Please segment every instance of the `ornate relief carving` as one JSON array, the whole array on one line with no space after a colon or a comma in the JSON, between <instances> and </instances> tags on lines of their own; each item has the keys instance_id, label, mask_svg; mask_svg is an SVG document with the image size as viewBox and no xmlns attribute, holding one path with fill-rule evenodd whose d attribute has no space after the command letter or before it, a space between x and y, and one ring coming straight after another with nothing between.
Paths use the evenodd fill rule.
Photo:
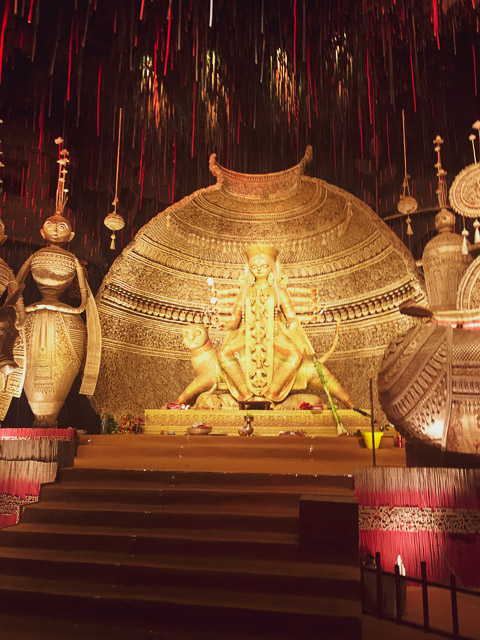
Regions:
<instances>
[{"instance_id":1,"label":"ornate relief carving","mask_svg":"<svg viewBox=\"0 0 480 640\"><path fill-rule=\"evenodd\" d=\"M359 530L371 530L415 532L419 531L429 531L452 534L480 534L480 513L476 510L445 508L390 506L359 506Z\"/></svg>"},{"instance_id":2,"label":"ornate relief carving","mask_svg":"<svg viewBox=\"0 0 480 640\"><path fill-rule=\"evenodd\" d=\"M29 495L21 496L17 495L13 495L6 493L2 493L4 494L0 494L0 515L16 515L18 519L20 514L20 510L23 505L30 504L38 502L38 496Z\"/></svg>"},{"instance_id":3,"label":"ornate relief carving","mask_svg":"<svg viewBox=\"0 0 480 640\"><path fill-rule=\"evenodd\" d=\"M480 255L472 262L464 274L457 291L457 308L461 310L471 310L480 308L480 288L479 284L480 272Z\"/></svg>"},{"instance_id":4,"label":"ornate relief carving","mask_svg":"<svg viewBox=\"0 0 480 640\"><path fill-rule=\"evenodd\" d=\"M269 196L286 193L295 185L299 177L304 174L306 165L311 163L313 155L312 146L307 146L305 154L301 161L293 167L281 172L260 175L240 173L228 170L217 163L216 158L216 153L211 155L209 161L209 167L212 174L216 176L217 180L226 190L230 190L237 195L244 195L250 198L255 197L259 197L263 199Z\"/></svg>"},{"instance_id":5,"label":"ornate relief carving","mask_svg":"<svg viewBox=\"0 0 480 640\"><path fill-rule=\"evenodd\" d=\"M388 418L406 435L463 453L476 453L480 443L480 340L477 332L436 325L420 325L396 337L385 353L379 372L378 382L380 402Z\"/></svg>"},{"instance_id":6,"label":"ornate relief carving","mask_svg":"<svg viewBox=\"0 0 480 640\"><path fill-rule=\"evenodd\" d=\"M441 208L434 221L439 234L427 243L422 256L427 291L430 309L441 310L455 309L458 287L467 268L473 259L468 251L464 254L462 250L463 241L461 236L452 232L454 227L455 219L453 213Z\"/></svg>"},{"instance_id":7,"label":"ornate relief carving","mask_svg":"<svg viewBox=\"0 0 480 640\"><path fill-rule=\"evenodd\" d=\"M480 167L477 162L464 168L456 177L450 189L449 196L451 206L454 210L462 215L469 217L476 218L480 216Z\"/></svg>"},{"instance_id":8,"label":"ornate relief carving","mask_svg":"<svg viewBox=\"0 0 480 640\"><path fill-rule=\"evenodd\" d=\"M243 416L248 412L237 410L200 410L190 409L185 411L159 410L147 410L145 412L145 433L155 435L169 430L173 430L180 434L184 433L191 425L197 422L205 421L214 431L237 435L238 429L244 425ZM276 436L280 430L305 430L308 436L337 437L337 430L332 411L326 410L319 414L308 411L288 410L281 410L277 411L268 410L264 411L255 411L254 429L257 435ZM338 410L346 429L356 430L361 426L366 428L370 425L369 420L350 410Z\"/></svg>"},{"instance_id":9,"label":"ornate relief carving","mask_svg":"<svg viewBox=\"0 0 480 640\"><path fill-rule=\"evenodd\" d=\"M288 288L317 289L320 307L327 307L316 319L295 302L297 312L315 348L324 351L337 320L342 322L339 346L332 361L332 368L349 390L357 389L356 403L368 405L368 386L351 365L365 367L373 375L382 349L399 330L405 330L413 321L400 315L398 308L403 302L424 300L421 279L407 250L372 210L349 194L320 180L303 175L303 164L285 172L263 176L245 176L224 170L213 164L218 184L198 191L169 208L145 225L111 268L97 297L105 343L102 373L112 384L99 386L93 402L104 411L119 406L133 411L134 399L128 404L121 384L111 371L129 369L135 361L140 409L158 407L177 396L192 374L189 364L180 356L182 327L193 323L210 325L212 344L219 345L224 335L214 327L212 313L208 310L209 292L205 279L214 278L217 289L235 287L244 270L244 250L246 245L259 239L280 246L279 258L289 279ZM140 359L151 349L148 368L155 359L154 371L162 372L158 378L143 372L148 363Z\"/></svg>"},{"instance_id":10,"label":"ornate relief carving","mask_svg":"<svg viewBox=\"0 0 480 640\"><path fill-rule=\"evenodd\" d=\"M145 294L128 289L120 284L114 283L105 286L100 304L105 310L109 307L140 315L161 318L166 321L179 322L187 324L193 323L214 324L213 314L200 307L194 308L182 307L177 303L169 305L162 301L149 298ZM316 318L312 317L311 312L307 314L298 313L302 319L302 323L315 325L333 323L364 318L381 315L386 311L397 310L400 305L407 301L416 300L419 296L419 290L410 282L405 285L381 295L344 305L332 305ZM206 297L207 290L203 293ZM203 288L207 289L203 282Z\"/></svg>"}]
</instances>

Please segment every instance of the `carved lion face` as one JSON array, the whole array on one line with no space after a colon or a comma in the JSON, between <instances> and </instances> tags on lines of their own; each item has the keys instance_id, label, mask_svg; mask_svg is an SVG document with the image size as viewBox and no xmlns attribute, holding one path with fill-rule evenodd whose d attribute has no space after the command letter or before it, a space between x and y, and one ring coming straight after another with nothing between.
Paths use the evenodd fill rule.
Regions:
<instances>
[{"instance_id":1,"label":"carved lion face","mask_svg":"<svg viewBox=\"0 0 480 640\"><path fill-rule=\"evenodd\" d=\"M196 349L202 346L207 342L208 338L208 334L206 328L200 325L188 325L183 331L183 339L185 347L191 350Z\"/></svg>"}]
</instances>

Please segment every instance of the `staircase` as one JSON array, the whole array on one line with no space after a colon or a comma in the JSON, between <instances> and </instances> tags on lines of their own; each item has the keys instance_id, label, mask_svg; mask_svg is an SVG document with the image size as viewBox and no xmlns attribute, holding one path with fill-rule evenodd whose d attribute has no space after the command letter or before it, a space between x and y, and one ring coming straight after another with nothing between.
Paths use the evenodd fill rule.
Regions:
<instances>
[{"instance_id":1,"label":"staircase","mask_svg":"<svg viewBox=\"0 0 480 640\"><path fill-rule=\"evenodd\" d=\"M10 616L15 634L2 636L16 638L70 638L153 638L241 640L323 638L361 638L358 567L352 550L339 544L318 545L298 544L298 515L300 495L353 496L352 476L316 476L300 474L102 469L73 467L60 470L57 483L42 486L39 503L25 506L20 524L0 530L0 608L5 620ZM28 635L28 621L35 619L35 635Z\"/></svg>"}]
</instances>

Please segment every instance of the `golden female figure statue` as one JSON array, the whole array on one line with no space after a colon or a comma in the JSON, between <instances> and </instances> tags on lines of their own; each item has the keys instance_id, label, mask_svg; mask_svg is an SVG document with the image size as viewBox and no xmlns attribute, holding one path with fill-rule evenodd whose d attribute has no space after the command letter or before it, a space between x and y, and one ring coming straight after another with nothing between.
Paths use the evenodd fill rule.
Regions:
<instances>
[{"instance_id":1,"label":"golden female figure statue","mask_svg":"<svg viewBox=\"0 0 480 640\"><path fill-rule=\"evenodd\" d=\"M277 248L271 245L258 244L246 246L248 260L249 280L237 298L228 326L229 333L218 355L218 361L223 371L229 391L237 401L245 401L254 397L265 398L276 403L282 401L291 391L304 353L308 347L307 342L296 316L291 299L286 289L279 286L276 269Z\"/></svg>"},{"instance_id":2,"label":"golden female figure statue","mask_svg":"<svg viewBox=\"0 0 480 640\"><path fill-rule=\"evenodd\" d=\"M319 358L316 364L321 366L323 381L319 377L314 361L314 351L296 315L292 301L286 288L282 286L278 276L276 263L278 249L270 244L247 245L248 271L247 282L237 299L228 326L228 335L218 354L218 362L222 370L228 389L234 398L239 402L257 398L267 399L275 403L282 402L292 391L307 388L322 390L328 385L332 394L350 408L354 406L348 394L332 374L322 365L331 352Z\"/></svg>"},{"instance_id":3,"label":"golden female figure statue","mask_svg":"<svg viewBox=\"0 0 480 640\"><path fill-rule=\"evenodd\" d=\"M73 240L74 235L70 221L62 215L66 200L64 187L68 152L62 148L61 153L56 214L46 219L40 234L49 244L29 257L17 274L17 281L22 284L30 271L41 293L41 300L26 307L25 331L26 347L26 371L24 387L27 398L35 418L34 425L53 427L57 425L57 418L81 366L85 352L86 332L81 313L86 310L88 338L88 349L82 386L79 393L90 395L94 392L100 363L101 343L100 325L96 306L79 260L61 246ZM59 299L73 280L77 277L82 301L79 307L71 307ZM64 140L56 139L58 145Z\"/></svg>"},{"instance_id":4,"label":"golden female figure statue","mask_svg":"<svg viewBox=\"0 0 480 640\"><path fill-rule=\"evenodd\" d=\"M87 324L91 324L91 315L97 328L93 333L99 337L99 324L95 304L82 267L75 256L60 246L71 241L74 236L69 219L57 214L46 220L41 231L42 236L50 245L34 253L22 266L17 276L18 283L23 283L30 271L42 295L41 300L26 307L25 333L26 337L26 371L24 389L35 419L34 426L56 426L57 417L63 405L82 364L85 349L86 331L80 314L87 309ZM61 301L60 297L77 276L81 295L81 305L74 308ZM92 395L96 381L95 367L89 362L80 392Z\"/></svg>"},{"instance_id":5,"label":"golden female figure statue","mask_svg":"<svg viewBox=\"0 0 480 640\"><path fill-rule=\"evenodd\" d=\"M276 261L279 250L275 247L264 243L246 246L248 261L246 279L237 297L227 325L227 335L221 348L216 352L209 339L206 329L197 325L188 325L184 331L185 345L189 348L196 377L178 397L176 403L186 403L202 398L202 404L209 397L218 401L221 405L225 404L224 396L215 395L227 391L236 402L269 400L278 407L292 391L304 391L308 388L315 392L326 393L337 422L341 427L341 423L330 396L339 400L349 409L354 408L349 394L324 364L333 352L338 340L338 326L333 345L328 352L317 357L296 314L289 293L279 278Z\"/></svg>"}]
</instances>

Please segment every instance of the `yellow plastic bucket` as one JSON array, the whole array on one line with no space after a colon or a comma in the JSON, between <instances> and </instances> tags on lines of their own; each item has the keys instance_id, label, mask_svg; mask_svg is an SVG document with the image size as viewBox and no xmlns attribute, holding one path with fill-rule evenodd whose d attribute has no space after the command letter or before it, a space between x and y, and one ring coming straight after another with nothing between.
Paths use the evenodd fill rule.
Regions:
<instances>
[{"instance_id":1,"label":"yellow plastic bucket","mask_svg":"<svg viewBox=\"0 0 480 640\"><path fill-rule=\"evenodd\" d=\"M362 435L365 445L367 449L372 449L372 431L362 431ZM375 449L378 449L383 436L383 432L375 431L373 435L374 435L374 445Z\"/></svg>"}]
</instances>

